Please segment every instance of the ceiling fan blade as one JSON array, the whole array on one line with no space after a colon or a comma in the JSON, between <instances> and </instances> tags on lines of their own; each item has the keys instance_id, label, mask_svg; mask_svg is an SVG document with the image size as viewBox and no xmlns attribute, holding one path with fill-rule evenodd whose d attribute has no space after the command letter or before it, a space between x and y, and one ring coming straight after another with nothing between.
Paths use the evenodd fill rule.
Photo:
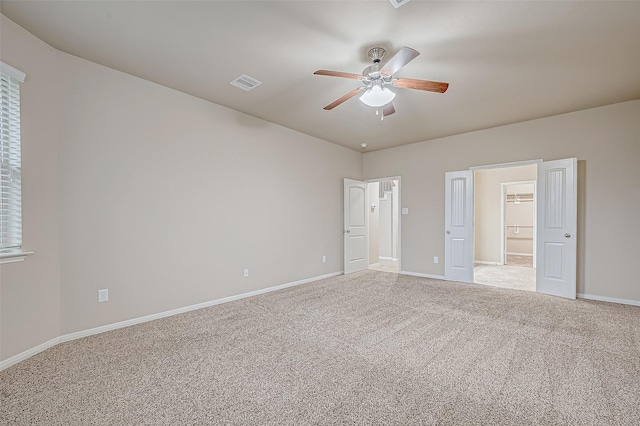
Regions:
<instances>
[{"instance_id":1,"label":"ceiling fan blade","mask_svg":"<svg viewBox=\"0 0 640 426\"><path fill-rule=\"evenodd\" d=\"M360 93L361 89L361 87L350 92L333 102L323 108L325 110L332 110L332 109Z\"/></svg>"},{"instance_id":2,"label":"ceiling fan blade","mask_svg":"<svg viewBox=\"0 0 640 426\"><path fill-rule=\"evenodd\" d=\"M405 46L398 52L382 67L381 72L387 75L393 75L409 62L415 58L421 53L411 48Z\"/></svg>"},{"instance_id":3,"label":"ceiling fan blade","mask_svg":"<svg viewBox=\"0 0 640 426\"><path fill-rule=\"evenodd\" d=\"M449 83L424 80L402 78L393 81L393 85L396 87L421 90L434 92L443 93L448 89Z\"/></svg>"},{"instance_id":4,"label":"ceiling fan blade","mask_svg":"<svg viewBox=\"0 0 640 426\"><path fill-rule=\"evenodd\" d=\"M393 103L389 103L383 107L383 116L388 116L396 112L394 107Z\"/></svg>"},{"instance_id":5,"label":"ceiling fan blade","mask_svg":"<svg viewBox=\"0 0 640 426\"><path fill-rule=\"evenodd\" d=\"M359 74L348 73L344 72L325 70L319 70L315 72L314 71L314 75L319 75L330 76L348 78L360 80L362 80L363 76Z\"/></svg>"}]
</instances>

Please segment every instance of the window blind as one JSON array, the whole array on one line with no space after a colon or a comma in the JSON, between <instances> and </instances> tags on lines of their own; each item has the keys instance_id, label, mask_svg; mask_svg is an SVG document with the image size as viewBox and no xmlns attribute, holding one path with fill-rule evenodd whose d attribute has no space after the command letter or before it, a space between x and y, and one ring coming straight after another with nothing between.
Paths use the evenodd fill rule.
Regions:
<instances>
[{"instance_id":1,"label":"window blind","mask_svg":"<svg viewBox=\"0 0 640 426\"><path fill-rule=\"evenodd\" d=\"M3 63L0 72L0 254L20 252L22 243L22 218L21 195L21 158L20 135L20 77L24 78L24 74L20 75L18 71Z\"/></svg>"}]
</instances>

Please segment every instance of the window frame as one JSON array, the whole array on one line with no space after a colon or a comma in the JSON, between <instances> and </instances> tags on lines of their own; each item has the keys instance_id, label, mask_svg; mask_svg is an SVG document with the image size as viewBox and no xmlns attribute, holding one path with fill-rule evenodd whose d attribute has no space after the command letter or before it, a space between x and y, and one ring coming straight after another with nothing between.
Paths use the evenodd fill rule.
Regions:
<instances>
[{"instance_id":1,"label":"window frame","mask_svg":"<svg viewBox=\"0 0 640 426\"><path fill-rule=\"evenodd\" d=\"M20 123L21 102L20 95L20 86L25 80L25 73L3 62L0 62L0 117L0 192L0 208L8 200L5 211L9 211L7 220L3 220L0 215L0 264L5 263L17 262L25 259L27 255L33 253L23 251L22 222L21 136ZM9 231L5 228L14 228ZM15 180L17 176L17 184Z\"/></svg>"}]
</instances>

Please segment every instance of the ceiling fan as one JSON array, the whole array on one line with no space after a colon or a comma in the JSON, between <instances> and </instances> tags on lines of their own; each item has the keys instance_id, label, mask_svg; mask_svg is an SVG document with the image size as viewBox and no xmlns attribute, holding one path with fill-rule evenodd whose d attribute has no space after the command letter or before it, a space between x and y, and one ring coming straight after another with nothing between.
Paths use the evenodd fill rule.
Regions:
<instances>
[{"instance_id":1,"label":"ceiling fan","mask_svg":"<svg viewBox=\"0 0 640 426\"><path fill-rule=\"evenodd\" d=\"M388 86L443 93L448 89L449 83L405 78L392 78L394 74L419 55L418 51L405 46L398 52L382 67L380 63L386 52L382 47L374 47L368 51L368 55L374 64L363 70L362 75L337 71L321 70L314 72L315 75L321 75L348 78L360 80L364 83L364 86L357 88L324 107L325 110L330 110L362 92L360 99L364 104L376 108L376 115L380 114L382 119L386 116L393 114L395 110L392 102L396 94Z\"/></svg>"}]
</instances>

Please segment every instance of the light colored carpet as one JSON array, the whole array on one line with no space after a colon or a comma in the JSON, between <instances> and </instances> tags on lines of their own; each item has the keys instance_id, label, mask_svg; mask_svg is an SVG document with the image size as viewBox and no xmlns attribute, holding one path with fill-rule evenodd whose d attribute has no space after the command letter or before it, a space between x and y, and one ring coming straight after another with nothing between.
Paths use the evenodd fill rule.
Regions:
<instances>
[{"instance_id":1,"label":"light colored carpet","mask_svg":"<svg viewBox=\"0 0 640 426\"><path fill-rule=\"evenodd\" d=\"M640 407L640 308L585 300L572 301L534 293L427 279L373 271L363 271L117 330L58 345L0 373L0 423L8 425L239 425L368 424L391 425L475 425L638 425Z\"/></svg>"}]
</instances>

